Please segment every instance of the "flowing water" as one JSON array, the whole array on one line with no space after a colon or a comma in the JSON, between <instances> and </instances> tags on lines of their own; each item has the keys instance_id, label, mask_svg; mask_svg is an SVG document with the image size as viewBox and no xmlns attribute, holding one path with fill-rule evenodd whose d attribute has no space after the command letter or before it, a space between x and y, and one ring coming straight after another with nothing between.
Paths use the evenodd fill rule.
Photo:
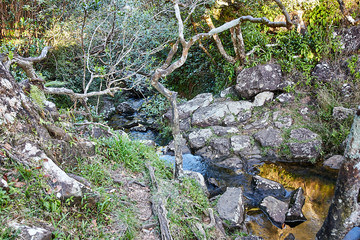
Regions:
<instances>
[{"instance_id":1,"label":"flowing water","mask_svg":"<svg viewBox=\"0 0 360 240\"><path fill-rule=\"evenodd\" d=\"M290 192L300 187L304 188L305 202L303 208L303 212L307 220L303 223L293 228L287 225L284 229L280 229L273 225L264 213L258 208L247 209L245 222L250 234L260 236L267 240L282 240L291 233L299 240L313 240L321 227L327 215L331 200L334 193L334 189L336 178L336 173L327 174L323 169L314 169L310 172L309 167L302 167L287 165L280 163L276 164L270 163L259 166L259 175L263 177L281 183ZM185 154L183 158L185 170L190 170L202 173L206 177L213 177L226 186L243 187L245 196L249 198L251 190L250 181L251 183L251 175L246 174L238 175L230 175L226 172L211 168L201 157L189 154ZM165 155L161 158L172 163L174 162L174 156Z\"/></svg>"},{"instance_id":2,"label":"flowing water","mask_svg":"<svg viewBox=\"0 0 360 240\"><path fill-rule=\"evenodd\" d=\"M294 235L296 239L303 240L313 240L321 227L327 215L328 211L334 192L336 178L336 174L332 173L332 176L326 175L323 169L319 169L319 171L310 171L305 168L291 166L270 164L265 164L259 168L260 172L259 175L265 178L276 181L282 184L289 190L294 190L299 187L303 187L305 198L305 203L303 207L303 212L307 220L307 221L291 229L288 225L285 229L280 229L272 225L270 221L266 218L265 214L258 210L252 210L248 211L247 220L246 218L248 229L255 235L260 236L267 240L284 239L290 232Z\"/></svg>"},{"instance_id":3,"label":"flowing water","mask_svg":"<svg viewBox=\"0 0 360 240\"><path fill-rule=\"evenodd\" d=\"M290 192L300 187L304 190L305 200L303 211L307 221L293 228L287 225L284 229L280 229L273 225L263 212L257 208L247 209L245 221L250 234L260 236L267 240L282 240L291 232L298 240L313 240L325 219L334 193L334 189L336 178L336 173L327 171L313 166L302 167L280 163L274 164L270 162L258 167L260 176L280 183ZM235 175L223 169L215 168L208 165L201 157L190 154L183 154L183 166L184 170L191 170L201 173L206 178L214 178L222 185L236 187L242 187L244 191L244 196L251 201L251 194L252 190L250 184L252 175L248 174ZM142 131L135 131L127 130L131 138L135 140L156 140L157 133L149 129L150 124L145 121L142 115L136 114L126 117L116 114L109 120L109 124L115 128L128 129L139 126L146 129ZM161 158L170 163L174 163L174 156L164 155Z\"/></svg>"}]
</instances>

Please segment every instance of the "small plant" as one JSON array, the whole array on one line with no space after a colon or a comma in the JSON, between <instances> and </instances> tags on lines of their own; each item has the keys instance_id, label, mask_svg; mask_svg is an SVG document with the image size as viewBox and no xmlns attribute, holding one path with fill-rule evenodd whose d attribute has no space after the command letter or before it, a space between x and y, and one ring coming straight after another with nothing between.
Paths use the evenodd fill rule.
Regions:
<instances>
[{"instance_id":1,"label":"small plant","mask_svg":"<svg viewBox=\"0 0 360 240\"><path fill-rule=\"evenodd\" d=\"M350 73L354 78L355 81L359 81L360 79L360 70L358 69L359 61L358 57L356 56L354 56L349 59L348 59L347 63L348 61L348 68L350 69Z\"/></svg>"},{"instance_id":2,"label":"small plant","mask_svg":"<svg viewBox=\"0 0 360 240\"><path fill-rule=\"evenodd\" d=\"M31 85L30 92L30 96L33 101L42 109L44 108L44 103L46 100L45 94L36 86L35 85Z\"/></svg>"}]
</instances>

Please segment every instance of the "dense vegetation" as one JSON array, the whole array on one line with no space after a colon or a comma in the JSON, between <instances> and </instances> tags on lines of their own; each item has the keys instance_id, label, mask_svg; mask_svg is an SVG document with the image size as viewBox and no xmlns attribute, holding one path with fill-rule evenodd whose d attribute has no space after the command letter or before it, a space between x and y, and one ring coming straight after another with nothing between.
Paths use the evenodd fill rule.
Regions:
<instances>
[{"instance_id":1,"label":"dense vegetation","mask_svg":"<svg viewBox=\"0 0 360 240\"><path fill-rule=\"evenodd\" d=\"M148 79L155 69L163 63L170 49L176 41L177 27L170 1L122 0L117 1L107 0L65 1L47 0L2 0L0 4L0 53L12 58L17 54L27 57L39 55L45 46L53 46L46 60L35 64L36 71L45 81L46 87L65 87L77 93L86 93L113 88L116 101L126 100L126 89L131 89L140 95L147 93L146 113L150 116L161 116L169 106L165 99L151 88ZM0 224L5 225L11 215L21 219L31 218L52 223L54 236L58 239L86 238L90 239L111 238L114 230L122 228L122 235L118 238L133 239L138 235L140 230L134 227L140 223L134 213L136 206L125 192L123 186L114 187L115 181L110 175L115 172L122 172L128 176L134 176L145 185L151 185L146 162L156 167L156 174L167 191L163 194L178 196L167 201L171 223L170 228L177 240L199 238L199 233L194 227L199 219L205 218L210 204L195 182L187 178L180 182L171 182L171 168L164 163L153 149L114 134L112 138L96 140L97 146L95 159L78 158L76 165L64 164L66 172L77 174L84 177L102 197L95 205L88 205L85 200L76 208L71 199L61 202L49 188L48 179L36 168L27 168L9 161L1 163L0 174L8 176L9 191L0 189ZM213 39L204 39L191 49L187 61L182 67L166 78L161 80L170 89L179 92L181 97L189 99L204 91L219 94L221 90L236 83L237 70L252 67L262 63L275 62L279 63L287 79L293 81L284 91L289 92L299 92L299 96L309 95L314 102L311 107L319 114L312 116L312 123L299 123L321 135L324 142L324 154L343 152L343 143L349 132L352 121L351 117L342 121L334 121L332 117L333 107L340 106L353 108L360 102L360 94L357 90L352 98L343 98L340 94L341 85L348 82L355 89L360 89L359 58L355 56L345 59L351 76L343 82L336 80L330 83L321 83L310 75L317 63L327 61L337 65L343 57L339 38L333 32L347 25L336 0L320 0L300 6L290 1L283 1L289 11L305 10L303 17L307 30L300 33L296 29L275 31L264 25L245 22L241 27L246 54L246 61L233 63L226 61L220 53ZM272 2L259 0L229 1L224 6L218 1L204 1L185 23L185 37L211 30L202 17L208 13L217 26L243 15L265 16L272 20L282 13ZM40 88L32 85L28 94L40 106L45 98L54 101L61 111L71 117L71 122L83 122L85 116L74 116L69 109L76 108L76 104L68 95L44 95ZM103 120L99 112L103 96L90 97L81 108L89 106L95 120ZM219 35L228 55L235 55L230 32L226 31ZM18 82L22 81L28 77L18 66L12 64L11 71ZM0 239L14 239L15 234L11 228L2 228L0 234ZM351 7L357 4L349 1L346 7L354 19L360 15L360 9ZM184 16L192 9L184 7L183 12ZM165 131L165 123L160 119L161 128ZM295 118L298 112L289 113ZM206 230L206 235L211 236L210 230ZM235 232L233 237L243 234ZM191 4L196 1L183 1ZM1 157L7 155L0 151Z\"/></svg>"}]
</instances>

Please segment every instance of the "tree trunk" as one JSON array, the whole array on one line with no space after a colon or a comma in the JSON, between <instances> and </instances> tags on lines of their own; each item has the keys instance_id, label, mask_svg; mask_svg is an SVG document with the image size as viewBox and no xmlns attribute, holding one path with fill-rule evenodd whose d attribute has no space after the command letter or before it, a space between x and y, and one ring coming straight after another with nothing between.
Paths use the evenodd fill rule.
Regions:
<instances>
[{"instance_id":1,"label":"tree trunk","mask_svg":"<svg viewBox=\"0 0 360 240\"><path fill-rule=\"evenodd\" d=\"M340 168L335 189L335 194L326 219L322 227L316 236L316 240L334 240L343 239L350 230L355 227L360 226L360 108L356 116L355 116L351 131L347 141L347 145L345 153L346 159Z\"/></svg>"},{"instance_id":2,"label":"tree trunk","mask_svg":"<svg viewBox=\"0 0 360 240\"><path fill-rule=\"evenodd\" d=\"M54 121L50 118L50 114L45 114L45 110L34 104L26 95L5 66L4 62L0 62L0 133L3 137L0 143L0 151L4 149L8 158L12 159L28 166L42 170L44 174L49 176L49 182L52 182L51 187L56 196L63 199L74 197L74 200L79 200L83 197L85 193L92 193L91 189L81 183L70 177L61 169L56 165L52 158L47 155L45 146L55 139L52 137L53 133L45 125L50 124ZM91 201L97 198L94 194L95 198L90 197Z\"/></svg>"}]
</instances>

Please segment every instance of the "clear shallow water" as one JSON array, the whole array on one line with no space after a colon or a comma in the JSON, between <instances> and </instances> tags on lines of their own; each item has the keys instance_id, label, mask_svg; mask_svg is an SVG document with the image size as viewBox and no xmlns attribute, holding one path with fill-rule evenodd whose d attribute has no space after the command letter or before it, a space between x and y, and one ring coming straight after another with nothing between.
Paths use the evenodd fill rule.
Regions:
<instances>
[{"instance_id":1,"label":"clear shallow water","mask_svg":"<svg viewBox=\"0 0 360 240\"><path fill-rule=\"evenodd\" d=\"M245 222L250 233L262 237L266 240L282 240L290 233L294 234L295 238L301 240L313 240L315 237L327 215L331 200L334 193L335 178L330 179L327 177L310 171L306 168L296 167L301 169L294 174L291 170L292 166L288 169L276 164L264 164L259 168L260 172L260 176L282 183L289 192L299 187L303 188L306 200L303 208L303 212L307 219L305 222L293 228L287 225L284 229L280 229L273 225L264 213L259 209L248 209ZM231 176L225 172L213 170L200 156L195 156L191 154L184 154L183 161L184 170L192 170L200 173L206 177L213 177L227 186L240 187L244 188L244 195L247 196L251 191L250 180L251 182L251 175L245 174L235 176ZM175 156L163 155L161 158L174 165Z\"/></svg>"},{"instance_id":2,"label":"clear shallow water","mask_svg":"<svg viewBox=\"0 0 360 240\"><path fill-rule=\"evenodd\" d=\"M183 169L185 170L189 170L193 171L198 172L205 176L207 171L207 167L208 167L204 160L199 156L195 156L191 154L184 154L183 157ZM160 158L171 164L175 164L175 156L168 155L164 155L160 157Z\"/></svg>"}]
</instances>

